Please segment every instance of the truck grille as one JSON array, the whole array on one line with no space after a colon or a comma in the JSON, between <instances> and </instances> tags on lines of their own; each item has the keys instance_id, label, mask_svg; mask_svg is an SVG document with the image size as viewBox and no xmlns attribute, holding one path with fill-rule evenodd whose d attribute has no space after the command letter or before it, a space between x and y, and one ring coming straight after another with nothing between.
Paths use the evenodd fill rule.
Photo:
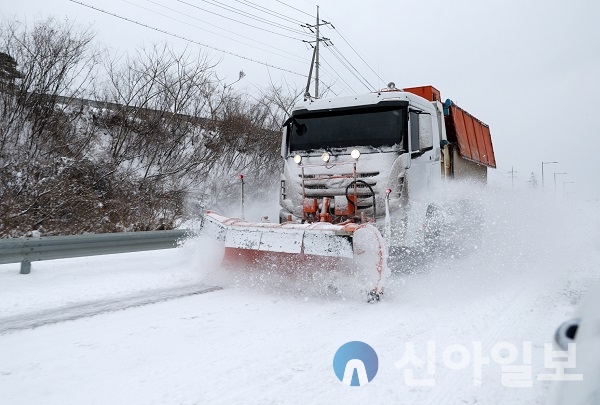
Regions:
<instances>
[{"instance_id":1,"label":"truck grille","mask_svg":"<svg viewBox=\"0 0 600 405\"><path fill-rule=\"evenodd\" d=\"M357 178L364 178L375 177L379 175L381 173L377 172L367 172L363 173L357 173Z\"/></svg>"},{"instance_id":2,"label":"truck grille","mask_svg":"<svg viewBox=\"0 0 600 405\"><path fill-rule=\"evenodd\" d=\"M354 178L353 173L343 173L339 174L304 174L304 193L307 198L317 198L339 196L345 195L346 186L352 182ZM360 211L372 212L373 206L373 200L370 189L363 184L357 184L357 195L358 199L357 204ZM364 181L371 186L376 194L377 179L374 178L379 176L380 172L364 172L356 174L356 178ZM348 194L353 194L354 190L351 187ZM302 183L302 176L300 173L298 177Z\"/></svg>"},{"instance_id":3,"label":"truck grille","mask_svg":"<svg viewBox=\"0 0 600 405\"><path fill-rule=\"evenodd\" d=\"M304 180L310 180L315 179L322 180L326 180L338 178L346 178L352 180L354 176L353 177L353 173L345 173L341 174L304 174ZM359 179L369 178L378 176L381 172L364 172L362 173L357 173L356 177ZM302 173L297 176L302 180Z\"/></svg>"}]
</instances>

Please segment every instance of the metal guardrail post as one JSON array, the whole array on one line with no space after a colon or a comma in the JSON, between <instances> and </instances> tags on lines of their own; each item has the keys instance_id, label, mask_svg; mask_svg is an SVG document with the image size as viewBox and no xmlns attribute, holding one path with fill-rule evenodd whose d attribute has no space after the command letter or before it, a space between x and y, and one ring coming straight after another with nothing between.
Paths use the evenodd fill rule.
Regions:
<instances>
[{"instance_id":1,"label":"metal guardrail post","mask_svg":"<svg viewBox=\"0 0 600 405\"><path fill-rule=\"evenodd\" d=\"M30 274L31 270L31 262L28 260L23 260L21 263L20 274Z\"/></svg>"}]
</instances>

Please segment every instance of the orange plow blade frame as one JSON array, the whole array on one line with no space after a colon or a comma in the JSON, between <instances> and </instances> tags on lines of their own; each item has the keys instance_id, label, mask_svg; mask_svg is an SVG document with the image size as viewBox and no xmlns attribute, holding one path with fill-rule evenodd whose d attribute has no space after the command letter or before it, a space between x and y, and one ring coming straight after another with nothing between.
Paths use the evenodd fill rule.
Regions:
<instances>
[{"instance_id":1,"label":"orange plow blade frame","mask_svg":"<svg viewBox=\"0 0 600 405\"><path fill-rule=\"evenodd\" d=\"M387 267L387 251L383 238L377 228L370 224L358 224L354 223L334 224L319 222L301 224L292 222L280 224L266 222L256 223L234 218L228 218L208 210L202 217L202 235L206 236L224 243L226 261L235 261L250 264L260 264L261 259L267 255L283 262L290 259L308 263L316 261L329 262L340 258L343 262L358 265L367 284L366 289L378 299L384 288L384 280L390 273Z\"/></svg>"}]
</instances>

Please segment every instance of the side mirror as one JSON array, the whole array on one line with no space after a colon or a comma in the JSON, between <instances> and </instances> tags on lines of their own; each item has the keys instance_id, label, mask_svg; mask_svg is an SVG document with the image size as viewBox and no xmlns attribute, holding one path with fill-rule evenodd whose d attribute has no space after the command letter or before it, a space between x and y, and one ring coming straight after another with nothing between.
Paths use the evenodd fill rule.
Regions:
<instances>
[{"instance_id":1,"label":"side mirror","mask_svg":"<svg viewBox=\"0 0 600 405\"><path fill-rule=\"evenodd\" d=\"M289 126L284 126L282 130L282 134L281 149L280 153L282 158L285 160L287 156L288 135L288 130Z\"/></svg>"},{"instance_id":2,"label":"side mirror","mask_svg":"<svg viewBox=\"0 0 600 405\"><path fill-rule=\"evenodd\" d=\"M579 325L581 321L580 319L576 318L567 321L560 325L558 329L556 330L554 339L557 346L562 350L568 350L568 343L576 343L576 336Z\"/></svg>"},{"instance_id":3,"label":"side mirror","mask_svg":"<svg viewBox=\"0 0 600 405\"><path fill-rule=\"evenodd\" d=\"M411 155L419 156L425 151L433 149L433 131L431 114L423 111L410 109L409 114L409 148Z\"/></svg>"}]
</instances>

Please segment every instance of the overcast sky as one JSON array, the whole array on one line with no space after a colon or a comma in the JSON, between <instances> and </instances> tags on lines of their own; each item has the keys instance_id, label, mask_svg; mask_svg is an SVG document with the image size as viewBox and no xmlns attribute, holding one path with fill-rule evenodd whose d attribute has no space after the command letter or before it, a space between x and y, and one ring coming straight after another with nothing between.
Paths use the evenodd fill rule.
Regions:
<instances>
[{"instance_id":1,"label":"overcast sky","mask_svg":"<svg viewBox=\"0 0 600 405\"><path fill-rule=\"evenodd\" d=\"M564 181L575 181L565 186L577 195L600 197L599 155L600 147L599 113L600 107L600 2L596 0L452 0L387 1L327 0L320 3L321 19L331 22L335 28L323 26L320 33L334 44L322 49L321 89L332 85L329 95L359 93L382 87L393 80L399 88L432 84L440 90L444 99L449 98L490 126L498 168L489 178L510 183L510 170L514 166L517 186L525 186L533 171L541 182L541 161L556 161L560 163L544 166L546 188L552 193L554 172L568 172L559 177L558 188L561 195ZM116 52L132 51L142 45L166 40L178 48L204 53L217 64L216 70L226 83L235 82L241 69L247 75L235 85L239 90L256 91L256 87L266 87L270 80L300 88L305 87L312 51L306 42L315 38L301 23L315 24L316 2L305 0L111 0L81 2L155 28L186 38L192 42L152 30L67 0L2 0L1 16L31 21L49 16L72 19L83 25L91 25L97 32L97 43Z\"/></svg>"}]
</instances>

